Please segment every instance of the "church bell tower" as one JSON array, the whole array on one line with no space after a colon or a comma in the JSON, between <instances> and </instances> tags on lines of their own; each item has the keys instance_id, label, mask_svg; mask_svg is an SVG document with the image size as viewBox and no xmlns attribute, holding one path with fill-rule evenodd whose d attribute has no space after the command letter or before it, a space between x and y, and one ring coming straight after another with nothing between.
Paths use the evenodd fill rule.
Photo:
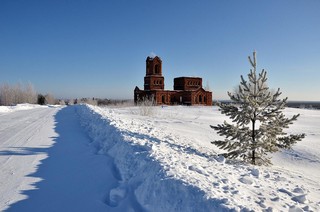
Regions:
<instances>
[{"instance_id":1,"label":"church bell tower","mask_svg":"<svg viewBox=\"0 0 320 212\"><path fill-rule=\"evenodd\" d=\"M144 78L144 90L164 90L164 78L162 75L162 63L161 59L157 56L153 57L147 57L146 62L146 75Z\"/></svg>"}]
</instances>

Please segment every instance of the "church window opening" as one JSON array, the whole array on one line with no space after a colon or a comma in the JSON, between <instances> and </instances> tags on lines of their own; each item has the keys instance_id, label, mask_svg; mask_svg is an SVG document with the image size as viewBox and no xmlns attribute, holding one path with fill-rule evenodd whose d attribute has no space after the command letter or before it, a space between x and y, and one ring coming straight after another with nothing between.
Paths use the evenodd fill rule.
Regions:
<instances>
[{"instance_id":1,"label":"church window opening","mask_svg":"<svg viewBox=\"0 0 320 212\"><path fill-rule=\"evenodd\" d=\"M159 72L159 65L157 63L155 66L155 74L158 74Z\"/></svg>"}]
</instances>

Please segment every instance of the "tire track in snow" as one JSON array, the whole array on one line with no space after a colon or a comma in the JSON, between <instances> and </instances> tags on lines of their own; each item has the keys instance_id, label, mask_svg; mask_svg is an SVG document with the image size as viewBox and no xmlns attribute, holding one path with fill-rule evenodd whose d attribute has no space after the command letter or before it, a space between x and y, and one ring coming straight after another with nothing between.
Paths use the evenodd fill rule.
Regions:
<instances>
[{"instance_id":1,"label":"tire track in snow","mask_svg":"<svg viewBox=\"0 0 320 212\"><path fill-rule=\"evenodd\" d=\"M14 202L24 198L25 197L18 192L25 189L33 188L32 184L40 179L24 177L26 175L34 171L40 160L44 159L46 155L45 149L53 143L50 139L44 138L50 134L43 136L37 137L38 133L42 130L46 130L48 122L57 111L57 109L41 108L34 109L13 112L1 116L0 149L0 163L1 171L0 180L3 184L0 187L0 210L4 209ZM39 139L43 142L39 144Z\"/></svg>"}]
</instances>

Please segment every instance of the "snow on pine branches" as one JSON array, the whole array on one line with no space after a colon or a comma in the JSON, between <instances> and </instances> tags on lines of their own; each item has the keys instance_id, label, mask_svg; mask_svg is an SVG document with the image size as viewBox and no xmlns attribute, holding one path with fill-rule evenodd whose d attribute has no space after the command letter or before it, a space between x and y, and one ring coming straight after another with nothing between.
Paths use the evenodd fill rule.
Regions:
<instances>
[{"instance_id":1,"label":"snow on pine branches","mask_svg":"<svg viewBox=\"0 0 320 212\"><path fill-rule=\"evenodd\" d=\"M286 118L282 112L285 108L287 99L279 99L281 93L279 88L276 92L272 92L267 85L267 72L263 69L261 73L256 73L257 62L256 61L256 52L253 52L253 61L249 55L249 61L252 67L248 76L247 82L241 74L241 83L234 93L227 92L233 104L219 104L221 113L227 115L232 120L233 124L225 122L216 126L209 126L215 129L220 136L225 136L226 140L219 140L210 142L227 151L224 156L228 158L241 158L245 161L250 162L255 165L271 164L270 158L268 153L272 153L278 151L283 148L290 149L292 145L304 138L306 134L298 134L288 135L284 130L298 118L299 114L295 115L290 118Z\"/></svg>"}]
</instances>

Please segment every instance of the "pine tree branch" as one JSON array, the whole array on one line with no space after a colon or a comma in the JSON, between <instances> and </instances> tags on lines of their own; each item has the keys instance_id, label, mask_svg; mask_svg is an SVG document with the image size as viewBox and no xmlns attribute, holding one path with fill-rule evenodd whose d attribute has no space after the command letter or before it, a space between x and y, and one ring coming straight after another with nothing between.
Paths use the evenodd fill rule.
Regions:
<instances>
[{"instance_id":1,"label":"pine tree branch","mask_svg":"<svg viewBox=\"0 0 320 212\"><path fill-rule=\"evenodd\" d=\"M297 141L301 141L304 137L305 139L305 134L300 134L292 135L291 133L291 135L283 137L278 138L279 143L276 145L280 148L287 149L291 149L292 145L296 143Z\"/></svg>"}]
</instances>

